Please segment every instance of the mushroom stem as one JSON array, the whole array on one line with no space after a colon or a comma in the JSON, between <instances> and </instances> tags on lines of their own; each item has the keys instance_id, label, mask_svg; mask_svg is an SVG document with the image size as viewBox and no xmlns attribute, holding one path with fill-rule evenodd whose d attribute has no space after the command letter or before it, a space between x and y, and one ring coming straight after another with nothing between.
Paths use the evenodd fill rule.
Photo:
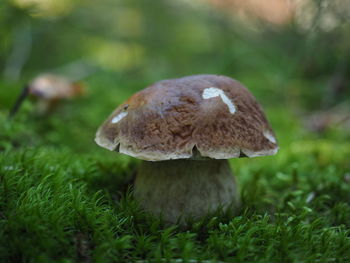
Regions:
<instances>
[{"instance_id":1,"label":"mushroom stem","mask_svg":"<svg viewBox=\"0 0 350 263\"><path fill-rule=\"evenodd\" d=\"M176 223L180 217L182 222L186 218L190 217L197 218L203 216L220 208L225 210L237 207L239 203L238 192L236 186L235 179L231 171L227 160L188 160L181 159L155 162L143 161L139 169L135 182L134 194L135 198L145 210L157 215L161 214L165 222Z\"/></svg>"},{"instance_id":2,"label":"mushroom stem","mask_svg":"<svg viewBox=\"0 0 350 263\"><path fill-rule=\"evenodd\" d=\"M8 114L8 119L11 119L18 111L24 101L27 97L29 93L29 86L27 85L25 85L22 90L15 103L11 109L9 115Z\"/></svg>"}]
</instances>

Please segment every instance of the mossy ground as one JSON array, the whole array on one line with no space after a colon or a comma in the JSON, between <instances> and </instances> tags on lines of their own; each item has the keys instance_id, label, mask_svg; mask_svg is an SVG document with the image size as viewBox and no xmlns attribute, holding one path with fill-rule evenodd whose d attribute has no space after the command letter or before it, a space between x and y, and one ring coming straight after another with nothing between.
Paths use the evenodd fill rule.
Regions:
<instances>
[{"instance_id":1,"label":"mossy ground","mask_svg":"<svg viewBox=\"0 0 350 263\"><path fill-rule=\"evenodd\" d=\"M163 259L206 260L235 262L350 262L350 145L348 132L332 129L321 136L306 131L295 114L281 105L265 106L269 118L280 142L280 152L276 156L250 159L246 158L230 160L240 186L243 203L236 216L225 214L219 212L200 221L192 222L186 227L165 225L158 219L141 211L132 197L132 179L139 161L100 148L93 142L96 129L108 114L121 102L146 83L122 82L123 88L115 88L110 80L90 78L89 83L89 92L84 98L64 104L51 115L38 117L34 113L33 104L28 101L12 121L6 119L8 108L18 92L13 85L3 84L0 90L2 107L0 113L0 262L131 262L145 259L157 261ZM264 97L255 92L258 99L264 106Z\"/></svg>"}]
</instances>

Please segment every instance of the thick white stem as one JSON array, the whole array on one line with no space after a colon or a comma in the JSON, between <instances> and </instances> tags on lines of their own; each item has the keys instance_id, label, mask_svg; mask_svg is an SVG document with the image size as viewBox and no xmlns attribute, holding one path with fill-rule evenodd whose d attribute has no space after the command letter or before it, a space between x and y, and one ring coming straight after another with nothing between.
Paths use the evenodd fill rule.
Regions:
<instances>
[{"instance_id":1,"label":"thick white stem","mask_svg":"<svg viewBox=\"0 0 350 263\"><path fill-rule=\"evenodd\" d=\"M236 208L239 204L238 192L236 186L235 179L231 171L227 160L172 160L168 161L152 162L143 161L139 169L136 179L134 193L135 198L145 210L157 215L161 215L166 222L175 223L181 216L181 221L188 217L198 218L215 211L219 208L226 209Z\"/></svg>"}]
</instances>

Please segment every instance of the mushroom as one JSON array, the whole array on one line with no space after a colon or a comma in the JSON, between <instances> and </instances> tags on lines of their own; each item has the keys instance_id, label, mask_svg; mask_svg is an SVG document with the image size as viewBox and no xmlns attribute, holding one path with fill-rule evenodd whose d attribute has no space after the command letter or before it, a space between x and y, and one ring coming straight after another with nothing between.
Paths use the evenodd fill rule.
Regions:
<instances>
[{"instance_id":1,"label":"mushroom","mask_svg":"<svg viewBox=\"0 0 350 263\"><path fill-rule=\"evenodd\" d=\"M10 117L14 115L18 110L20 106L26 97L29 96L37 100L37 109L39 113L44 114L49 112L53 110L56 106L59 101L73 98L82 95L84 92L83 86L77 83L74 83L68 79L64 77L56 75L50 74L42 74L35 78L27 85L23 89L10 113Z\"/></svg>"},{"instance_id":2,"label":"mushroom","mask_svg":"<svg viewBox=\"0 0 350 263\"><path fill-rule=\"evenodd\" d=\"M272 155L277 154L278 148L275 136L260 106L251 93L241 84L232 78L216 75L196 75L175 79L160 81L135 94L113 112L97 131L95 141L99 146L143 160L137 172L134 188L134 197L145 210L157 215L162 214L164 220L173 223L184 220L189 217L197 218L221 208L225 210L237 208L239 204L239 196L236 184L227 159L233 158Z\"/></svg>"}]
</instances>

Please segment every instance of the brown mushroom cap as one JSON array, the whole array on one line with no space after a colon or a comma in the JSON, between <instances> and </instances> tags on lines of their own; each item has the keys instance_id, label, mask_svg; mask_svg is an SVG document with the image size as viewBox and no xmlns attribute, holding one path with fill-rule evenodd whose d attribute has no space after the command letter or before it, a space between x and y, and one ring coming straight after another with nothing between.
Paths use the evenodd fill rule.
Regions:
<instances>
[{"instance_id":1,"label":"brown mushroom cap","mask_svg":"<svg viewBox=\"0 0 350 263\"><path fill-rule=\"evenodd\" d=\"M67 99L72 98L82 93L82 87L78 84L74 83L68 79L57 75L49 74L42 74L35 78L29 85L29 92L30 94L43 99L52 100Z\"/></svg>"},{"instance_id":2,"label":"brown mushroom cap","mask_svg":"<svg viewBox=\"0 0 350 263\"><path fill-rule=\"evenodd\" d=\"M241 84L237 81L228 77L215 75L195 75L182 78L160 81L135 94L115 110L97 131L95 142L102 147L120 152L143 160L156 161L175 159L193 158L198 153L203 157L218 159L236 158L244 156L253 157L277 154L278 146L274 134L260 106L251 93Z\"/></svg>"}]
</instances>

